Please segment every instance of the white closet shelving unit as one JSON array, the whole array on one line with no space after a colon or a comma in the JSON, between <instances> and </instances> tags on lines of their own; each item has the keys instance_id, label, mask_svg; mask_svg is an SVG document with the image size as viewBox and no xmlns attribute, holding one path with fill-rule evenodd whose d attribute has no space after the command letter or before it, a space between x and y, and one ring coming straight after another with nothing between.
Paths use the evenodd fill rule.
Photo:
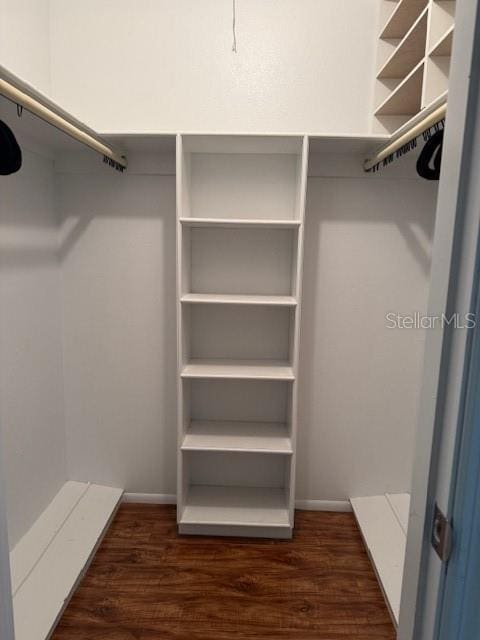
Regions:
<instances>
[{"instance_id":1,"label":"white closet shelving unit","mask_svg":"<svg viewBox=\"0 0 480 640\"><path fill-rule=\"evenodd\" d=\"M455 0L382 0L382 25L379 36L374 115L374 132L393 134L421 112L427 113L447 100L450 61L454 27Z\"/></svg>"},{"instance_id":2,"label":"white closet shelving unit","mask_svg":"<svg viewBox=\"0 0 480 640\"><path fill-rule=\"evenodd\" d=\"M304 216L309 139L301 136L177 135L177 277L178 349L178 521L180 533L232 535L289 538L294 524L294 497L297 384Z\"/></svg>"}]
</instances>

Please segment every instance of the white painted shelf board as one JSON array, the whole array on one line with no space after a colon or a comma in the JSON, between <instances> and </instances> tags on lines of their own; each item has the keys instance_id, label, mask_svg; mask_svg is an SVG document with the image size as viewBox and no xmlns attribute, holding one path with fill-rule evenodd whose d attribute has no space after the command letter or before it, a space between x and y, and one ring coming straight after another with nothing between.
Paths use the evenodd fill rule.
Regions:
<instances>
[{"instance_id":1,"label":"white painted shelf board","mask_svg":"<svg viewBox=\"0 0 480 640\"><path fill-rule=\"evenodd\" d=\"M243 526L276 527L290 527L289 514L287 507L285 491L281 489L267 488L207 486L195 485L189 487L184 509L179 524Z\"/></svg>"},{"instance_id":2,"label":"white painted shelf board","mask_svg":"<svg viewBox=\"0 0 480 640\"><path fill-rule=\"evenodd\" d=\"M452 25L441 37L432 47L429 53L430 56L451 56L454 30L454 25Z\"/></svg>"},{"instance_id":3,"label":"white painted shelf board","mask_svg":"<svg viewBox=\"0 0 480 640\"><path fill-rule=\"evenodd\" d=\"M279 380L294 380L293 368L287 363L283 361L257 360L237 360L215 359L193 359L183 367L181 374L182 378L250 379Z\"/></svg>"},{"instance_id":4,"label":"white painted shelf board","mask_svg":"<svg viewBox=\"0 0 480 640\"><path fill-rule=\"evenodd\" d=\"M100 133L101 137L126 153L175 153L176 139L175 134L153 133Z\"/></svg>"},{"instance_id":5,"label":"white painted shelf board","mask_svg":"<svg viewBox=\"0 0 480 640\"><path fill-rule=\"evenodd\" d=\"M44 640L49 636L86 568L114 514L122 496L123 490L97 485L89 485L87 490L81 498L61 528L53 538L16 594L13 602L16 640Z\"/></svg>"},{"instance_id":6,"label":"white painted shelf board","mask_svg":"<svg viewBox=\"0 0 480 640\"><path fill-rule=\"evenodd\" d=\"M404 532L407 536L409 518L410 498L410 494L406 493L398 493L394 494L386 493L386 497Z\"/></svg>"},{"instance_id":7,"label":"white painted shelf board","mask_svg":"<svg viewBox=\"0 0 480 640\"><path fill-rule=\"evenodd\" d=\"M385 39L390 39L403 38L421 13L428 4L428 0L399 0L398 4L381 31L380 38Z\"/></svg>"},{"instance_id":8,"label":"white painted shelf board","mask_svg":"<svg viewBox=\"0 0 480 640\"><path fill-rule=\"evenodd\" d=\"M278 220L268 219L238 218L201 218L190 217L179 219L182 225L193 227L240 227L249 228L253 227L270 228L297 228L301 224L300 220L290 219L282 219Z\"/></svg>"},{"instance_id":9,"label":"white painted shelf board","mask_svg":"<svg viewBox=\"0 0 480 640\"><path fill-rule=\"evenodd\" d=\"M385 78L389 79L402 78L406 76L419 62L425 55L428 9L425 8L397 47L378 72L377 77L379 79Z\"/></svg>"},{"instance_id":10,"label":"white painted shelf board","mask_svg":"<svg viewBox=\"0 0 480 640\"><path fill-rule=\"evenodd\" d=\"M424 61L423 59L400 84L389 95L379 106L375 112L375 116L396 115L415 115L420 111Z\"/></svg>"},{"instance_id":11,"label":"white painted shelf board","mask_svg":"<svg viewBox=\"0 0 480 640\"><path fill-rule=\"evenodd\" d=\"M292 444L287 425L282 423L227 421L192 421L185 436L181 447L183 451L218 451L259 452L265 453L284 454L293 454Z\"/></svg>"},{"instance_id":12,"label":"white painted shelf board","mask_svg":"<svg viewBox=\"0 0 480 640\"><path fill-rule=\"evenodd\" d=\"M389 140L389 136L378 134L372 134L364 135L359 134L355 135L335 135L337 136L315 135L309 136L309 154L335 154L339 155L344 154L353 155L351 154L360 155L367 154L374 148L383 144Z\"/></svg>"},{"instance_id":13,"label":"white painted shelf board","mask_svg":"<svg viewBox=\"0 0 480 640\"><path fill-rule=\"evenodd\" d=\"M352 507L370 557L376 572L393 620L398 625L403 574L406 546L406 535L389 501L385 495L351 498Z\"/></svg>"},{"instance_id":14,"label":"white painted shelf board","mask_svg":"<svg viewBox=\"0 0 480 640\"><path fill-rule=\"evenodd\" d=\"M26 534L20 540L10 553L10 559L12 590L13 596L33 569L56 535L61 529L77 504L89 488L89 484L70 481L65 483L52 501Z\"/></svg>"},{"instance_id":15,"label":"white painted shelf board","mask_svg":"<svg viewBox=\"0 0 480 640\"><path fill-rule=\"evenodd\" d=\"M270 134L200 134L182 133L183 150L188 153L243 154L301 154L303 135L293 134L280 135Z\"/></svg>"},{"instance_id":16,"label":"white painted shelf board","mask_svg":"<svg viewBox=\"0 0 480 640\"><path fill-rule=\"evenodd\" d=\"M242 305L284 306L293 307L297 305L297 300L292 296L260 295L220 294L211 294L189 293L181 296L181 302L191 304L219 304Z\"/></svg>"}]
</instances>

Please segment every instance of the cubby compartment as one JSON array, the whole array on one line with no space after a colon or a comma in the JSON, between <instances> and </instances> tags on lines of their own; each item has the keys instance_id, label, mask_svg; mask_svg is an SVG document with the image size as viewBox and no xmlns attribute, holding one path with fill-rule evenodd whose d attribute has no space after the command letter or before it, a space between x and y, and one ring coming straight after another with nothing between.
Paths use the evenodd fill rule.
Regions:
<instances>
[{"instance_id":1,"label":"cubby compartment","mask_svg":"<svg viewBox=\"0 0 480 640\"><path fill-rule=\"evenodd\" d=\"M183 229L183 253L184 257L183 274L183 294L193 293L206 294L232 294L294 296L298 233L296 229L227 227L205 227L188 227Z\"/></svg>"},{"instance_id":2,"label":"cubby compartment","mask_svg":"<svg viewBox=\"0 0 480 640\"><path fill-rule=\"evenodd\" d=\"M185 466L188 479L188 486L210 486L217 487L221 486L270 488L285 489L288 483L290 456L273 456L262 453L240 452L189 451L182 453L189 463Z\"/></svg>"},{"instance_id":3,"label":"cubby compartment","mask_svg":"<svg viewBox=\"0 0 480 640\"><path fill-rule=\"evenodd\" d=\"M204 219L232 219L277 220L299 219L302 138L294 136L279 137L255 136L183 136L183 216Z\"/></svg>"},{"instance_id":4,"label":"cubby compartment","mask_svg":"<svg viewBox=\"0 0 480 640\"><path fill-rule=\"evenodd\" d=\"M446 94L448 90L450 63L450 56L430 56L427 62L425 77L425 84L423 96L423 105L428 106L442 96Z\"/></svg>"},{"instance_id":5,"label":"cubby compartment","mask_svg":"<svg viewBox=\"0 0 480 640\"><path fill-rule=\"evenodd\" d=\"M375 111L376 117L387 116L395 116L406 119L405 121L419 111L421 107L421 102L424 68L424 63L420 62L406 77L397 84Z\"/></svg>"},{"instance_id":6,"label":"cubby compartment","mask_svg":"<svg viewBox=\"0 0 480 640\"><path fill-rule=\"evenodd\" d=\"M423 58L425 55L427 32L428 12L425 8L407 32L394 49L390 56L381 67L378 72L377 78L391 78L398 79L405 78Z\"/></svg>"},{"instance_id":7,"label":"cubby compartment","mask_svg":"<svg viewBox=\"0 0 480 640\"><path fill-rule=\"evenodd\" d=\"M190 407L189 418L194 421L236 421L251 422L288 423L288 417L291 389L291 384L285 381L214 380L193 380L188 382L190 397Z\"/></svg>"},{"instance_id":8,"label":"cubby compartment","mask_svg":"<svg viewBox=\"0 0 480 640\"><path fill-rule=\"evenodd\" d=\"M454 25L456 4L455 0L432 0L428 40L428 50L431 51L436 48L441 41L445 38L446 34L450 33L453 29Z\"/></svg>"},{"instance_id":9,"label":"cubby compartment","mask_svg":"<svg viewBox=\"0 0 480 640\"><path fill-rule=\"evenodd\" d=\"M294 310L287 307L248 305L219 305L200 304L189 306L184 315L184 330L189 332L188 360L209 358L251 360L270 360L291 361L291 333Z\"/></svg>"},{"instance_id":10,"label":"cubby compartment","mask_svg":"<svg viewBox=\"0 0 480 640\"><path fill-rule=\"evenodd\" d=\"M392 0L383 0L381 11L382 11L381 20L382 27L380 31L380 38L385 39L402 39L407 33L414 23L420 13L428 5L428 0Z\"/></svg>"},{"instance_id":11,"label":"cubby compartment","mask_svg":"<svg viewBox=\"0 0 480 640\"><path fill-rule=\"evenodd\" d=\"M280 381L265 381L193 379L184 381L184 395L189 401L185 411L181 445L182 451L245 451L278 454L293 454L291 433L290 414L292 387L291 383Z\"/></svg>"},{"instance_id":12,"label":"cubby compartment","mask_svg":"<svg viewBox=\"0 0 480 640\"><path fill-rule=\"evenodd\" d=\"M273 456L260 453L183 451L183 466L184 502L179 518L180 528L187 532L192 525L270 527L291 528L289 507L290 456Z\"/></svg>"}]
</instances>

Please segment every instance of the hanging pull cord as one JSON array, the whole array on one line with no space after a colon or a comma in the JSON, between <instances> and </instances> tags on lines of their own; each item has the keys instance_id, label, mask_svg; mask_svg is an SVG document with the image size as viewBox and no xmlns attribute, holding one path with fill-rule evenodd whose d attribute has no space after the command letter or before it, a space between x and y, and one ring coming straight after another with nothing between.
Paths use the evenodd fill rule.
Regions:
<instances>
[{"instance_id":1,"label":"hanging pull cord","mask_svg":"<svg viewBox=\"0 0 480 640\"><path fill-rule=\"evenodd\" d=\"M23 106L18 104L17 105L17 115L20 119L22 117L23 113Z\"/></svg>"},{"instance_id":2,"label":"hanging pull cord","mask_svg":"<svg viewBox=\"0 0 480 640\"><path fill-rule=\"evenodd\" d=\"M236 29L236 0L232 0L232 27L233 37L232 52L238 53L237 52Z\"/></svg>"}]
</instances>

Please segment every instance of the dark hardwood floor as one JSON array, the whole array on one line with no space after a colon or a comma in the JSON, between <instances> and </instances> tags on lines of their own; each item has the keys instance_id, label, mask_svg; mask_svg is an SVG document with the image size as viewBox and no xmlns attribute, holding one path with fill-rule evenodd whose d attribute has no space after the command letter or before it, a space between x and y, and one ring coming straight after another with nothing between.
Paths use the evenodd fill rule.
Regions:
<instances>
[{"instance_id":1,"label":"dark hardwood floor","mask_svg":"<svg viewBox=\"0 0 480 640\"><path fill-rule=\"evenodd\" d=\"M353 517L349 513L296 512L296 531L292 541L253 540L226 538L180 537L176 534L175 507L127 504L121 507L96 556L58 625L52 640L333 640L347 639L356 640L395 639L394 630Z\"/></svg>"}]
</instances>

